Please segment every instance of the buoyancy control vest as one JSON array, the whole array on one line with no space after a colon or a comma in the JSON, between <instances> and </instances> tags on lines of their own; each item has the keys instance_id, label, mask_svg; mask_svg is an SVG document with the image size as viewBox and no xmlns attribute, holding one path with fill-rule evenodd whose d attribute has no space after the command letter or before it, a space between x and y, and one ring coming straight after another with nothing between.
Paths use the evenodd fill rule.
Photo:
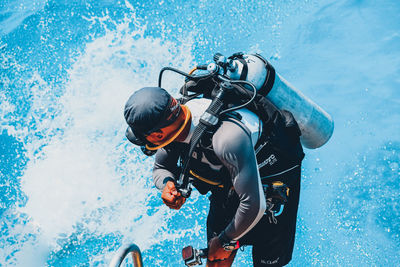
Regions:
<instances>
[{"instance_id":1,"label":"buoyancy control vest","mask_svg":"<svg viewBox=\"0 0 400 267\"><path fill-rule=\"evenodd\" d=\"M199 125L195 127L193 134L191 138L187 155L182 157L182 170L177 181L177 188L184 197L189 197L191 190L190 185L194 184L189 180L200 181L188 166L192 166L193 156L202 144L209 142L224 117L229 116L237 117L237 112L233 112L245 107L258 116L263 123L262 135L257 142L256 147L257 160L259 164L260 176L267 174L280 165L275 162L290 165L296 162L298 167L304 155L299 139L302 134L302 141L307 148L317 148L328 141L333 131L333 122L329 115L287 83L277 74L272 66L261 55L245 55L241 53L237 53L228 58L218 53L214 55L214 62L207 65L199 65L187 74L179 70L169 67L165 67L160 71L159 80L159 88L161 85L163 72L167 70L173 71L186 77L186 83L181 89L181 103L185 104L189 100L201 95L212 100L210 105L201 117ZM206 70L208 74L192 75L195 70ZM268 150L276 152L274 154L262 153ZM293 114L299 118L299 125L295 120ZM287 166L290 170L294 166ZM276 159L278 154L281 159ZM193 92L190 96L188 92Z\"/></svg>"},{"instance_id":2,"label":"buoyancy control vest","mask_svg":"<svg viewBox=\"0 0 400 267\"><path fill-rule=\"evenodd\" d=\"M253 143L261 179L289 169L300 164L304 156L300 140L301 133L297 124L292 114L288 111L279 109L267 99L258 93L256 98L244 109L225 114L216 127L204 134L191 157L191 161L189 165L189 174L192 184L201 194L205 194L209 191L218 188L229 188L233 185L227 169L221 162L214 152L211 139L223 120L236 120L245 125L256 138L252 138ZM245 102L251 97L249 91L243 87L238 87L227 96L227 107L234 105L239 105ZM194 118L194 123L196 123L196 111L194 109L196 105L191 105L192 101L194 102L199 100L191 100L186 103L192 111ZM182 161L186 159L188 149L183 149L181 157ZM249 123L249 120L260 121L259 125L255 127ZM203 102L203 108L197 113L201 115L209 104ZM191 85L185 84L184 86L188 87L199 86L191 82ZM209 96L212 98L213 91Z\"/></svg>"}]
</instances>

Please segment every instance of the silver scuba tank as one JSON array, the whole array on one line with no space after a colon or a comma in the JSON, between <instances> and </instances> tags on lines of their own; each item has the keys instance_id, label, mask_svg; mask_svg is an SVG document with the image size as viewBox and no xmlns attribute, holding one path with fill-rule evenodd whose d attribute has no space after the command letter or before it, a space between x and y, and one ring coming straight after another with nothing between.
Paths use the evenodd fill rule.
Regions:
<instances>
[{"instance_id":1,"label":"silver scuba tank","mask_svg":"<svg viewBox=\"0 0 400 267\"><path fill-rule=\"evenodd\" d=\"M265 96L280 109L284 109L290 111L295 118L300 128L302 134L301 139L303 146L310 149L314 149L322 146L329 140L333 133L334 127L334 123L330 115L274 71L273 67L263 58L259 55L252 55L240 54L240 57L232 57L227 61L228 67L225 75L232 79L242 79L250 82L254 84L259 92ZM260 92L261 89L265 91L265 86L269 83L270 88L265 92Z\"/></svg>"}]
</instances>

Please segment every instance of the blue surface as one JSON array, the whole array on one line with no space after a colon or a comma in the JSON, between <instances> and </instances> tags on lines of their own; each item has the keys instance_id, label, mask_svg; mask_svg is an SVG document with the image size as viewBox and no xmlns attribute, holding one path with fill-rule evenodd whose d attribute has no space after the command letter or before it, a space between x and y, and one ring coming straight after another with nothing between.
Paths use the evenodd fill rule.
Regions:
<instances>
[{"instance_id":1,"label":"blue surface","mask_svg":"<svg viewBox=\"0 0 400 267\"><path fill-rule=\"evenodd\" d=\"M196 63L208 62L215 52L230 54L238 51L259 52L269 59L282 76L330 113L335 121L335 132L328 144L318 150L308 150L303 166L302 187L295 247L291 266L396 266L400 261L400 188L399 183L400 165L400 4L396 1L294 1L110 1L2 0L0 7L0 266L104 266L109 262L115 250L124 242L135 242L143 251L145 266L181 266L180 249L189 244L199 247L205 247L205 221L208 199L195 193L179 212L170 211L162 204L159 194L151 182L152 159L146 158L124 139L125 123L122 114L123 104L133 91L145 85L156 85L159 68L169 65L189 71ZM236 259L234 266L250 266L252 252L247 247ZM183 79L170 73L164 85L175 93Z\"/></svg>"}]
</instances>

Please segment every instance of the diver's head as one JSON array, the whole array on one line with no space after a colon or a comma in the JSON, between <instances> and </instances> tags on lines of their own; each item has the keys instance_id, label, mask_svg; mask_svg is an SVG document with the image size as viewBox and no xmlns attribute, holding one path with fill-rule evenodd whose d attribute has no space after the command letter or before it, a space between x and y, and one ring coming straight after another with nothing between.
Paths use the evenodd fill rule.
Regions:
<instances>
[{"instance_id":1,"label":"diver's head","mask_svg":"<svg viewBox=\"0 0 400 267\"><path fill-rule=\"evenodd\" d=\"M191 115L189 109L184 105L179 104L177 100L170 95L166 90L159 87L145 87L132 94L125 105L124 114L126 121L129 126L126 134L128 139L133 143L141 146L145 145L148 150L156 150L169 144L174 141L183 141L188 134L190 129Z\"/></svg>"}]
</instances>

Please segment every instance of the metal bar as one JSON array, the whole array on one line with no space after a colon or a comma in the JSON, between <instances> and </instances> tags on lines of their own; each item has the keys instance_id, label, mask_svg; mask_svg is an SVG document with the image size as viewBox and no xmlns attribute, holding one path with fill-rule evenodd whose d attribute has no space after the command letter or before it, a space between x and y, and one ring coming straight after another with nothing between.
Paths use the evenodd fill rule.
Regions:
<instances>
[{"instance_id":1,"label":"metal bar","mask_svg":"<svg viewBox=\"0 0 400 267\"><path fill-rule=\"evenodd\" d=\"M143 267L142 257L141 254L140 250L138 246L134 244L128 244L121 246L118 250L110 263L109 267L117 267L121 266L122 263L126 256L131 252L132 256L133 262L135 267Z\"/></svg>"}]
</instances>

